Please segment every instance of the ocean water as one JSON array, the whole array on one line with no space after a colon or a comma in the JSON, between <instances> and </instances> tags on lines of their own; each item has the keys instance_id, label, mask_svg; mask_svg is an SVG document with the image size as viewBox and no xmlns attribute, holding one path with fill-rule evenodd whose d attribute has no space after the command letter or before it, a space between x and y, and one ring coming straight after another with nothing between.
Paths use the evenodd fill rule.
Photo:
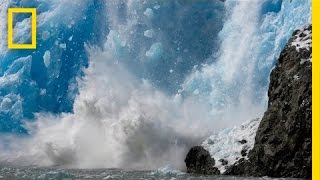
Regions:
<instances>
[{"instance_id":1,"label":"ocean water","mask_svg":"<svg viewBox=\"0 0 320 180\"><path fill-rule=\"evenodd\" d=\"M292 180L289 178L278 178L276 179L264 177L263 178L245 177L221 176L208 176L204 175L188 174L183 172L170 170L146 171L127 170L115 169L84 169L86 170L78 169L70 169L48 168L7 168L0 168L0 179L3 180L77 180L75 179L82 180Z\"/></svg>"}]
</instances>

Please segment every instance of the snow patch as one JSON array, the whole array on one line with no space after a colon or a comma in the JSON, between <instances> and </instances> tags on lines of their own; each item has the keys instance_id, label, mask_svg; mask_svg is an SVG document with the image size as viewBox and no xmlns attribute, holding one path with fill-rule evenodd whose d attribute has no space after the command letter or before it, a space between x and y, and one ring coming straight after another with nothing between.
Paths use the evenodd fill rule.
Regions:
<instances>
[{"instance_id":1,"label":"snow patch","mask_svg":"<svg viewBox=\"0 0 320 180\"><path fill-rule=\"evenodd\" d=\"M202 146L207 150L208 150L211 155L216 161L216 166L223 174L226 170L227 166L231 165L241 158L247 159L247 153L252 149L254 145L256 132L259 126L261 119L257 118L250 121L244 122L241 126L232 128L228 128L221 131L211 136L203 142Z\"/></svg>"},{"instance_id":2,"label":"snow patch","mask_svg":"<svg viewBox=\"0 0 320 180\"><path fill-rule=\"evenodd\" d=\"M293 79L294 77L294 80L300 80L300 79L299 75L294 75Z\"/></svg>"},{"instance_id":3,"label":"snow patch","mask_svg":"<svg viewBox=\"0 0 320 180\"><path fill-rule=\"evenodd\" d=\"M306 62L312 62L312 58L311 57L307 59L301 59L300 63L301 65L305 63Z\"/></svg>"},{"instance_id":4,"label":"snow patch","mask_svg":"<svg viewBox=\"0 0 320 180\"><path fill-rule=\"evenodd\" d=\"M300 30L299 30L297 34L295 35L294 39L291 43L291 46L295 46L297 51L300 52L301 49L307 49L309 51L311 49L312 43L312 30L310 29L311 30L304 28Z\"/></svg>"}]
</instances>

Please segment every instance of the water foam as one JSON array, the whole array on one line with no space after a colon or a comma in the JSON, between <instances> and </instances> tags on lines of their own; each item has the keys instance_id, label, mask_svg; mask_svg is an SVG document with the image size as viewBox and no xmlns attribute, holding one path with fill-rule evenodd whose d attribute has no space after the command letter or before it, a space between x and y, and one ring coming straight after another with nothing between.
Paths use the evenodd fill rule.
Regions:
<instances>
[{"instance_id":1,"label":"water foam","mask_svg":"<svg viewBox=\"0 0 320 180\"><path fill-rule=\"evenodd\" d=\"M6 154L2 154L2 158L7 158L7 161L20 164L31 163L42 166L53 165L63 165L69 167L95 168L102 167L121 167L146 169L151 168L156 168L168 163L180 168L183 168L183 159L187 149L208 134L207 127L211 126L208 116L203 116L207 110L200 104L196 104L192 101L182 101L177 98L171 98L151 86L147 81L135 79L121 64L116 62L108 51L104 52L94 49L90 49L90 67L85 70L86 74L80 85L80 94L76 99L74 106L74 113L57 116L45 114L38 114L36 122L27 124L32 138L23 143L23 147L13 147L16 151L14 155L19 154L23 156L13 156ZM199 116L201 121L199 124Z\"/></svg>"}]
</instances>

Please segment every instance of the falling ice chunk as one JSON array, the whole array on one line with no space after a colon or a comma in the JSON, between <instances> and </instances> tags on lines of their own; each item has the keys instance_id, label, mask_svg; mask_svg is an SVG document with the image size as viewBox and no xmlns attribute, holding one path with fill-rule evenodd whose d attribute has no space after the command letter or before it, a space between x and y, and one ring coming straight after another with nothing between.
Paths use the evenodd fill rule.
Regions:
<instances>
[{"instance_id":1,"label":"falling ice chunk","mask_svg":"<svg viewBox=\"0 0 320 180\"><path fill-rule=\"evenodd\" d=\"M147 37L152 38L154 33L155 32L151 29L149 30L144 31L144 36Z\"/></svg>"},{"instance_id":2,"label":"falling ice chunk","mask_svg":"<svg viewBox=\"0 0 320 180\"><path fill-rule=\"evenodd\" d=\"M0 104L0 110L3 111L9 110L12 106L12 104L13 104L11 99L9 98L7 98L5 97Z\"/></svg>"},{"instance_id":3,"label":"falling ice chunk","mask_svg":"<svg viewBox=\"0 0 320 180\"><path fill-rule=\"evenodd\" d=\"M152 19L154 15L153 10L149 8L147 8L144 13L144 15L148 17L150 19Z\"/></svg>"},{"instance_id":4,"label":"falling ice chunk","mask_svg":"<svg viewBox=\"0 0 320 180\"><path fill-rule=\"evenodd\" d=\"M154 9L158 10L156 9L160 9L160 5L156 5L155 4Z\"/></svg>"},{"instance_id":5,"label":"falling ice chunk","mask_svg":"<svg viewBox=\"0 0 320 180\"><path fill-rule=\"evenodd\" d=\"M63 49L66 49L66 44L64 43L62 44L60 44L59 47Z\"/></svg>"},{"instance_id":6,"label":"falling ice chunk","mask_svg":"<svg viewBox=\"0 0 320 180\"><path fill-rule=\"evenodd\" d=\"M44 63L44 65L48 68L51 62L51 55L50 51L47 50L44 55L43 57Z\"/></svg>"},{"instance_id":7,"label":"falling ice chunk","mask_svg":"<svg viewBox=\"0 0 320 180\"><path fill-rule=\"evenodd\" d=\"M46 31L45 30L42 34L42 37L41 35L42 40L46 41L46 40L50 38L50 32Z\"/></svg>"},{"instance_id":8,"label":"falling ice chunk","mask_svg":"<svg viewBox=\"0 0 320 180\"><path fill-rule=\"evenodd\" d=\"M192 93L195 95L199 95L200 93L199 89L197 89Z\"/></svg>"},{"instance_id":9,"label":"falling ice chunk","mask_svg":"<svg viewBox=\"0 0 320 180\"><path fill-rule=\"evenodd\" d=\"M146 56L151 59L158 59L162 56L163 52L162 44L158 42L159 43L154 43L146 53Z\"/></svg>"},{"instance_id":10,"label":"falling ice chunk","mask_svg":"<svg viewBox=\"0 0 320 180\"><path fill-rule=\"evenodd\" d=\"M46 89L40 89L40 95L45 95L46 93Z\"/></svg>"}]
</instances>

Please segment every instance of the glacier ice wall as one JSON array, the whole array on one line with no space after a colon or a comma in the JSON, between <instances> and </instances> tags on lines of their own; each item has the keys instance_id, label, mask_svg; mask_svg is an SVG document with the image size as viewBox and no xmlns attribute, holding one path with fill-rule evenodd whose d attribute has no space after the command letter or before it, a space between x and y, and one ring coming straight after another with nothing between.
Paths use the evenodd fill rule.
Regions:
<instances>
[{"instance_id":1,"label":"glacier ice wall","mask_svg":"<svg viewBox=\"0 0 320 180\"><path fill-rule=\"evenodd\" d=\"M14 87L1 87L2 97L12 94L19 96L19 101L12 100L11 104L20 104L18 109L10 111L1 111L0 115L5 117L6 122L0 125L0 131L17 132L26 132L24 128L19 126L24 118L32 120L35 112L48 112L52 113L71 112L74 99L77 93L77 78L82 76L82 69L88 66L88 60L84 45L91 44L102 48L111 27L110 38L114 39L104 46L112 48L117 60L123 62L137 77L149 79L157 87L170 94L174 94L179 87L185 77L193 66L204 61L216 47L216 35L222 27L223 4L205 1L199 3L178 1L167 2L147 1L99 1L95 0L75 1L70 2L61 0L52 2L28 0L24 1L12 0L3 6L16 7L37 7L38 13L38 49L34 51L6 51L4 47L1 53L1 75L2 77L15 59L32 55L32 64L29 78L18 78L29 80L34 84L18 88ZM29 18L21 18L16 20L16 30L28 23ZM17 38L28 39L30 29L16 34ZM50 60L43 61L45 52L50 52ZM153 14L152 20L145 11L148 7ZM154 33L153 37L148 37L143 34L148 31ZM12 115L17 111L22 111L16 116ZM158 50L158 58L157 53L151 50ZM178 26L173 22L179 22ZM15 126L11 122L16 122ZM24 90L29 88L31 91ZM28 96L29 92L33 92Z\"/></svg>"},{"instance_id":2,"label":"glacier ice wall","mask_svg":"<svg viewBox=\"0 0 320 180\"><path fill-rule=\"evenodd\" d=\"M84 168L115 167L134 168L157 168L166 164L171 164L175 167L182 168L184 155L189 146L199 143L213 131L238 124L262 114L265 108L268 76L278 55L293 31L303 25L310 22L311 2L304 0L288 0L238 1L234 0L218 1L205 0L201 1L189 1L125 0L109 1L91 0L23 1L13 0L0 6L37 7L39 16L38 47L37 51L7 51L4 47L0 54L0 131L7 133L0 136L0 161L17 165L35 165L44 166L57 165ZM28 17L14 20L17 28L28 22ZM28 31L17 35L28 40ZM13 134L7 132L19 132L29 135ZM0 17L6 18L1 10Z\"/></svg>"},{"instance_id":3,"label":"glacier ice wall","mask_svg":"<svg viewBox=\"0 0 320 180\"><path fill-rule=\"evenodd\" d=\"M22 121L26 119L33 120L35 112L46 112L55 113L72 111L73 100L77 92L77 85L76 78L81 75L81 68L87 67L88 61L84 46L85 43L101 44L102 38L99 36L104 36L109 32L101 12L105 12L105 7L103 2L94 0L74 1L71 2L62 0L51 2L30 0L24 1L16 0L12 0L2 4L4 10L8 7L36 7L38 12L38 31L37 50L16 50L8 51L6 48L6 39L1 41L0 64L0 74L2 82L0 86L0 105L3 100L7 104L6 108L0 108L0 117L2 121L0 128L0 132L19 132L26 133L26 129L22 127ZM20 27L28 27L29 17L25 17L17 16L14 21L15 25L14 35L16 39L23 39L27 42L30 37L30 28L23 31L19 30ZM6 25L6 11L1 11L1 27ZM44 56L45 52L51 52L50 63L44 61ZM22 62L18 66L16 61L22 57L29 60ZM7 34L2 27L0 29L1 34ZM97 19L101 21L98 28Z\"/></svg>"},{"instance_id":4,"label":"glacier ice wall","mask_svg":"<svg viewBox=\"0 0 320 180\"><path fill-rule=\"evenodd\" d=\"M284 1L280 0L276 1L234 1L230 0L225 3L228 15L223 28L218 35L221 41L220 48L213 63L204 65L192 72L183 84L183 89L186 94L194 94L207 103L209 103L215 116L222 120L238 124L255 116L264 111L266 103L269 75L270 71L283 48L294 30L299 28L311 21L311 1Z\"/></svg>"}]
</instances>

